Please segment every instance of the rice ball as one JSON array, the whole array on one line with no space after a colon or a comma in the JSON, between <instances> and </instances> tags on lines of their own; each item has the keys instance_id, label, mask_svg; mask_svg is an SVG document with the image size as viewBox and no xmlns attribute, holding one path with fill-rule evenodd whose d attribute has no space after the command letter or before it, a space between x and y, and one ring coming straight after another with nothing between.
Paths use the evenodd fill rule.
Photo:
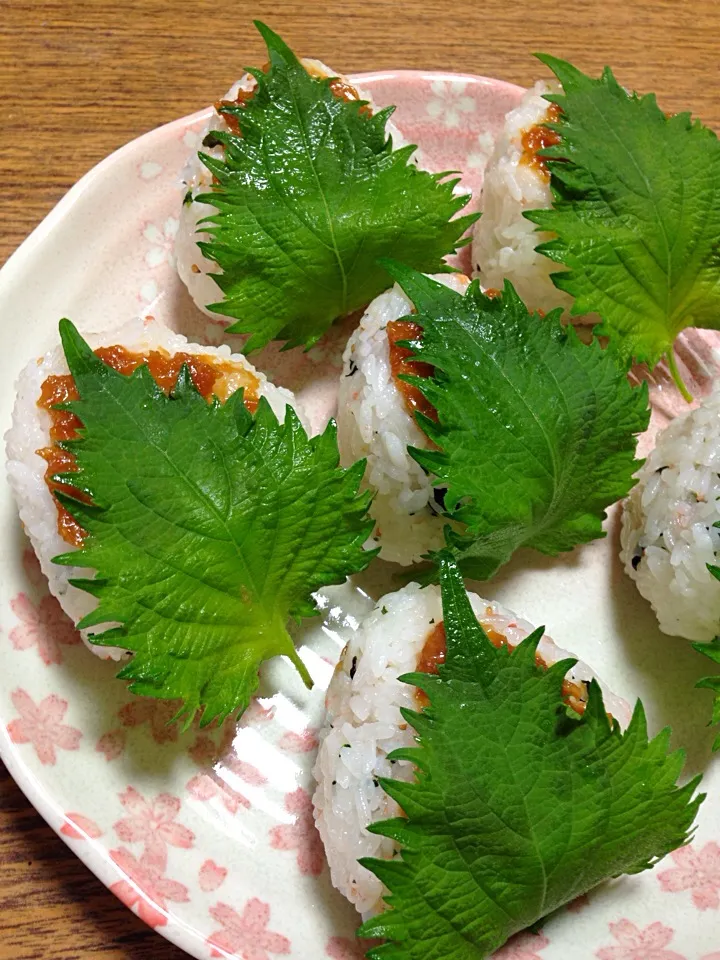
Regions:
<instances>
[{"instance_id":1,"label":"rice ball","mask_svg":"<svg viewBox=\"0 0 720 960\"><path fill-rule=\"evenodd\" d=\"M444 490L433 485L432 480L408 452L408 446L425 449L432 444L414 420L414 410L426 411L420 392L396 378L402 359L409 351L395 346L395 341L411 338L414 332L401 320L413 312L413 305L397 284L371 302L345 348L339 389L337 423L341 465L348 466L362 458L368 459L364 482L375 494L369 512L375 523L371 545L380 547L380 558L405 565L419 562L428 551L440 549L445 542L443 532L448 520L442 516ZM457 274L439 274L433 279L463 293L469 282L467 277ZM412 367L405 366L405 372L411 372Z\"/></svg>"},{"instance_id":2,"label":"rice ball","mask_svg":"<svg viewBox=\"0 0 720 960\"><path fill-rule=\"evenodd\" d=\"M98 606L94 597L72 585L72 579L92 576L91 570L54 564L53 557L77 550L82 543L83 530L54 497L52 475L73 468L62 462L62 453L51 432L54 425L50 403L62 398L51 394L58 388L74 387L62 348L59 344L42 357L30 361L18 377L11 425L5 436L8 480L17 504L21 520L47 580L51 594L56 597L65 613L76 623ZM85 336L94 349L106 347L116 354L118 345L133 356L156 352L165 357L194 357L204 367L214 367L217 374L211 392L223 401L238 388L244 388L246 403L265 397L278 418L282 421L287 406L297 406L292 392L273 384L241 355L232 353L228 345L216 347L194 344L154 319L136 318L117 328ZM94 627L80 632L89 648L101 658L120 659L126 652L120 648L100 646L87 642L87 635L100 632ZM107 356L105 361L115 365Z\"/></svg>"},{"instance_id":3,"label":"rice ball","mask_svg":"<svg viewBox=\"0 0 720 960\"><path fill-rule=\"evenodd\" d=\"M440 587L411 583L399 591L385 595L359 625L345 649L326 693L327 712L314 771L317 784L313 799L316 823L325 848L333 884L366 918L382 910L383 885L378 878L356 862L361 857L392 859L399 847L392 839L368 833L368 824L401 815L398 805L384 791L376 779L383 776L410 782L414 777L414 765L407 761L387 759L393 750L415 746L415 732L403 719L399 708L418 710L424 705L422 692L398 680L398 676L418 670L430 673L444 648L443 616ZM499 604L468 593L472 608L492 643L515 647L533 631L533 626ZM582 714L587 697L586 683L596 675L580 661L567 674L563 689L564 702ZM629 705L608 691L601 683L606 710L625 728L631 716ZM573 655L558 647L548 635L542 637L537 652L547 667Z\"/></svg>"},{"instance_id":4,"label":"rice ball","mask_svg":"<svg viewBox=\"0 0 720 960\"><path fill-rule=\"evenodd\" d=\"M560 88L556 83L539 82L528 90L518 106L507 114L504 127L485 171L481 199L482 214L473 231L472 254L475 274L485 288L502 289L505 279L509 280L529 309L547 312L558 307L569 309L574 299L570 295L556 288L549 276L563 267L536 251L537 245L550 239L552 234L538 231L534 224L523 216L524 211L551 208L550 172L537 151L556 141L556 135L541 125L557 118L558 107L544 99L544 94L557 92Z\"/></svg>"},{"instance_id":5,"label":"rice ball","mask_svg":"<svg viewBox=\"0 0 720 960\"><path fill-rule=\"evenodd\" d=\"M720 583L707 571L707 564L718 564L720 555L720 485L720 380L698 408L676 418L658 435L655 447L638 473L638 482L624 503L621 537L621 559L628 575L635 581L639 591L650 603L664 633L706 643L720 633Z\"/></svg>"},{"instance_id":6,"label":"rice ball","mask_svg":"<svg viewBox=\"0 0 720 960\"><path fill-rule=\"evenodd\" d=\"M211 204L197 202L196 196L212 192L212 175L202 162L196 150L189 158L183 174L184 195L175 242L175 254L178 273L196 305L208 316L219 321L226 326L232 323L232 319L208 309L208 305L222 301L225 296L212 275L222 272L221 266L205 257L198 246L198 241L208 241L211 237L197 225L202 220L218 212ZM301 62L309 74L323 78L337 78L333 83L334 92L340 99L368 101L370 109L375 112L371 97L344 77L339 75L320 61L302 58ZM256 78L246 72L231 88L218 104L239 103L250 98L257 84ZM234 120L221 114L216 110L200 136L200 144L211 131L229 131ZM391 121L386 124L387 134L391 136L395 149L405 145L405 140ZM219 145L212 147L201 147L203 153L220 159L224 158L224 146Z\"/></svg>"}]
</instances>

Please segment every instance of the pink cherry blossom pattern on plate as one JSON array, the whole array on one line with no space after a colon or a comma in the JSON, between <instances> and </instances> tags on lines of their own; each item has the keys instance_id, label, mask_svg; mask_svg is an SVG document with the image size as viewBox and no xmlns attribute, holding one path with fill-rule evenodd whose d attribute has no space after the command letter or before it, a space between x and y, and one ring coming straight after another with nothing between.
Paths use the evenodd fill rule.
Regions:
<instances>
[{"instance_id":1,"label":"pink cherry blossom pattern on plate","mask_svg":"<svg viewBox=\"0 0 720 960\"><path fill-rule=\"evenodd\" d=\"M38 589L42 589L44 593L47 593L47 584L43 575L38 558L31 546L28 546L23 552L22 562L25 573L29 583L34 587Z\"/></svg>"},{"instance_id":2,"label":"pink cherry blossom pattern on plate","mask_svg":"<svg viewBox=\"0 0 720 960\"><path fill-rule=\"evenodd\" d=\"M152 698L137 697L121 707L118 713L121 723L124 727L133 728L149 723L151 738L159 745L177 741L179 734L179 724L171 722L176 715L181 706L181 700L160 700Z\"/></svg>"},{"instance_id":3,"label":"pink cherry blossom pattern on plate","mask_svg":"<svg viewBox=\"0 0 720 960\"><path fill-rule=\"evenodd\" d=\"M173 267L175 262L174 255L174 244L180 223L175 216L168 216L162 224L147 223L142 230L142 236L148 242L149 246L145 255L145 263L152 268L156 268L166 263Z\"/></svg>"},{"instance_id":4,"label":"pink cherry blossom pattern on plate","mask_svg":"<svg viewBox=\"0 0 720 960\"><path fill-rule=\"evenodd\" d=\"M103 832L94 820L82 814L73 812L69 812L65 814L65 821L60 830L61 834L72 839L96 839L101 836Z\"/></svg>"},{"instance_id":5,"label":"pink cherry blossom pattern on plate","mask_svg":"<svg viewBox=\"0 0 720 960\"><path fill-rule=\"evenodd\" d=\"M267 782L267 777L255 766L247 762L242 760L236 755L232 754L226 758L224 762L220 766L220 771L224 767L228 770L247 783L254 786L264 786Z\"/></svg>"},{"instance_id":6,"label":"pink cherry blossom pattern on plate","mask_svg":"<svg viewBox=\"0 0 720 960\"><path fill-rule=\"evenodd\" d=\"M55 749L68 750L77 750L82 736L82 731L62 723L69 703L55 694L50 694L36 705L30 696L25 690L18 688L11 695L12 703L20 715L18 719L13 719L6 727L12 743L19 744L32 743L38 758L43 765L55 765L57 757Z\"/></svg>"},{"instance_id":7,"label":"pink cherry blossom pattern on plate","mask_svg":"<svg viewBox=\"0 0 720 960\"><path fill-rule=\"evenodd\" d=\"M321 839L315 825L311 798L305 789L299 788L285 797L285 809L295 817L294 823L276 826L270 829L270 844L273 849L297 851L296 862L301 874L316 876L321 874L325 865L325 858Z\"/></svg>"},{"instance_id":8,"label":"pink cherry blossom pattern on plate","mask_svg":"<svg viewBox=\"0 0 720 960\"><path fill-rule=\"evenodd\" d=\"M549 945L549 940L541 933L536 934L523 932L514 936L498 951L493 956L493 960L543 960L539 952Z\"/></svg>"},{"instance_id":9,"label":"pink cherry blossom pattern on plate","mask_svg":"<svg viewBox=\"0 0 720 960\"><path fill-rule=\"evenodd\" d=\"M273 704L267 707L262 704L258 698L253 698L248 707L243 714L240 721L240 726L245 727L252 726L269 722L274 718L276 711L276 706Z\"/></svg>"},{"instance_id":10,"label":"pink cherry blossom pattern on plate","mask_svg":"<svg viewBox=\"0 0 720 960\"><path fill-rule=\"evenodd\" d=\"M378 945L383 941L358 938L353 939L345 937L340 937L334 936L329 939L326 945L326 956L332 960L365 960L366 953L373 946Z\"/></svg>"},{"instance_id":11,"label":"pink cherry blossom pattern on plate","mask_svg":"<svg viewBox=\"0 0 720 960\"><path fill-rule=\"evenodd\" d=\"M163 172L163 166L155 160L148 160L138 164L138 174L141 180L148 181L154 180L157 177Z\"/></svg>"},{"instance_id":12,"label":"pink cherry blossom pattern on plate","mask_svg":"<svg viewBox=\"0 0 720 960\"><path fill-rule=\"evenodd\" d=\"M219 902L209 910L210 916L222 927L206 938L213 957L239 957L243 960L270 960L270 955L290 954L291 944L287 937L267 929L270 919L270 906L254 897L247 902L241 914L227 904Z\"/></svg>"},{"instance_id":13,"label":"pink cherry blossom pattern on plate","mask_svg":"<svg viewBox=\"0 0 720 960\"><path fill-rule=\"evenodd\" d=\"M251 803L244 795L233 789L213 774L207 773L201 773L192 777L186 784L186 789L191 796L202 802L208 802L215 798L220 799L228 812L234 815L241 806L247 809L251 809Z\"/></svg>"},{"instance_id":14,"label":"pink cherry blossom pattern on plate","mask_svg":"<svg viewBox=\"0 0 720 960\"><path fill-rule=\"evenodd\" d=\"M588 894L582 894L567 904L565 909L569 912L574 913L579 913L590 905L590 901Z\"/></svg>"},{"instance_id":15,"label":"pink cherry blossom pattern on plate","mask_svg":"<svg viewBox=\"0 0 720 960\"><path fill-rule=\"evenodd\" d=\"M720 960L720 951L716 952L711 953L713 954L704 955L700 960Z\"/></svg>"},{"instance_id":16,"label":"pink cherry blossom pattern on plate","mask_svg":"<svg viewBox=\"0 0 720 960\"><path fill-rule=\"evenodd\" d=\"M81 639L72 622L63 612L56 599L47 594L36 605L25 593L21 592L10 601L11 610L21 622L10 630L9 638L15 650L23 651L35 647L41 659L46 666L62 663L63 656L61 647L80 644Z\"/></svg>"},{"instance_id":17,"label":"pink cherry blossom pattern on plate","mask_svg":"<svg viewBox=\"0 0 720 960\"><path fill-rule=\"evenodd\" d=\"M674 951L666 949L674 937L674 930L656 921L641 929L626 918L614 923L610 923L609 928L612 935L617 942L617 946L604 947L596 951L595 956L600 960L687 960L684 956Z\"/></svg>"},{"instance_id":18,"label":"pink cherry blossom pattern on plate","mask_svg":"<svg viewBox=\"0 0 720 960\"><path fill-rule=\"evenodd\" d=\"M317 749L319 743L316 731L312 728L308 727L299 734L293 731L286 732L278 741L278 745L281 749L291 753L300 754L308 753Z\"/></svg>"},{"instance_id":19,"label":"pink cherry blossom pattern on plate","mask_svg":"<svg viewBox=\"0 0 720 960\"><path fill-rule=\"evenodd\" d=\"M198 734L194 742L188 749L188 754L199 767L212 767L232 749L232 745L235 735L235 730L231 722L227 722L222 726L220 737L217 742L209 733Z\"/></svg>"},{"instance_id":20,"label":"pink cherry blossom pattern on plate","mask_svg":"<svg viewBox=\"0 0 720 960\"><path fill-rule=\"evenodd\" d=\"M218 865L212 859L208 859L203 862L199 870L198 881L201 891L210 892L217 890L222 884L226 878L228 873L227 868Z\"/></svg>"},{"instance_id":21,"label":"pink cherry blossom pattern on plate","mask_svg":"<svg viewBox=\"0 0 720 960\"><path fill-rule=\"evenodd\" d=\"M111 885L110 889L128 908L133 909L137 906L137 915L151 927L158 927L167 924L166 910L168 901L179 903L188 902L190 898L187 887L181 883L165 876L166 864L157 862L152 856L145 853L137 859L128 849L121 848L109 851L111 857L127 878Z\"/></svg>"},{"instance_id":22,"label":"pink cherry blossom pattern on plate","mask_svg":"<svg viewBox=\"0 0 720 960\"><path fill-rule=\"evenodd\" d=\"M228 812L235 814L240 806L250 809L251 805L250 800L231 784L229 775L253 786L264 786L268 779L255 766L240 759L232 748L236 729L230 724L225 724L218 743L208 734L199 734L193 744L188 750L190 757L200 766L206 768L204 772L196 775L190 779L186 785L188 792L198 800L208 801L216 797L220 798Z\"/></svg>"},{"instance_id":23,"label":"pink cherry blossom pattern on plate","mask_svg":"<svg viewBox=\"0 0 720 960\"><path fill-rule=\"evenodd\" d=\"M127 731L121 728L109 731L101 736L97 742L95 747L96 751L104 754L106 761L110 762L122 755L125 749L127 737Z\"/></svg>"},{"instance_id":24,"label":"pink cherry blossom pattern on plate","mask_svg":"<svg viewBox=\"0 0 720 960\"><path fill-rule=\"evenodd\" d=\"M145 853L158 862L166 862L168 845L188 850L193 846L195 838L193 832L175 820L181 809L181 799L166 793L161 793L153 801L148 801L134 787L130 786L118 796L129 816L115 823L114 828L119 839L125 843L143 843Z\"/></svg>"},{"instance_id":25,"label":"pink cherry blossom pattern on plate","mask_svg":"<svg viewBox=\"0 0 720 960\"><path fill-rule=\"evenodd\" d=\"M690 890L692 901L696 908L702 911L710 909L717 910L720 906L720 846L712 841L699 850L693 845L682 847L674 851L671 856L677 866L658 873L658 880L664 892L676 893Z\"/></svg>"}]
</instances>

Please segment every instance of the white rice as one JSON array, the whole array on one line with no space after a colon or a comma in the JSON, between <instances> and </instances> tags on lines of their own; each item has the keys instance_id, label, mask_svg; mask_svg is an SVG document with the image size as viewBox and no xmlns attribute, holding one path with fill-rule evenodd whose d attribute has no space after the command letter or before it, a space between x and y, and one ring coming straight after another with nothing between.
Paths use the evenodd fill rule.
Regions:
<instances>
[{"instance_id":1,"label":"white rice","mask_svg":"<svg viewBox=\"0 0 720 960\"><path fill-rule=\"evenodd\" d=\"M225 296L212 275L221 273L222 269L216 262L204 257L198 245L198 241L210 241L210 235L198 229L199 221L215 214L217 210L214 206L188 199L181 207L179 228L175 240L175 254L178 273L196 305L208 316L219 320L225 325L232 323L232 319L207 309L208 304L220 302ZM189 193L193 197L210 192L212 187L212 175L203 164L196 150L190 157L183 173L184 197ZM350 82L317 59L302 59L301 63L311 75L322 77L339 77L346 82ZM240 90L251 91L258 83L251 74L245 73L230 89L222 100L235 100ZM216 112L200 135L200 144L211 130L229 130L225 118ZM390 120L386 126L386 131L392 138L394 149L404 146L406 142L394 124ZM224 148L220 146L209 148L200 146L201 151L220 160L224 155ZM361 100L367 101L374 113L375 108L371 96L355 84L351 84L357 92Z\"/></svg>"},{"instance_id":2,"label":"white rice","mask_svg":"<svg viewBox=\"0 0 720 960\"><path fill-rule=\"evenodd\" d=\"M406 565L418 562L427 551L441 548L444 542L443 529L448 521L439 516L431 480L409 453L406 447L429 448L430 442L409 412L392 376L386 327L388 322L407 316L412 311L412 303L396 285L372 301L349 340L344 353L338 400L338 439L342 466L347 466L361 458L368 460L364 483L376 494L369 512L376 522L372 545L380 546L383 559ZM460 274L440 274L433 278L461 293L467 287L468 279Z\"/></svg>"},{"instance_id":3,"label":"white rice","mask_svg":"<svg viewBox=\"0 0 720 960\"><path fill-rule=\"evenodd\" d=\"M59 345L39 359L30 361L21 373L16 384L17 394L10 428L5 435L8 479L18 505L20 517L47 579L51 593L57 598L66 614L76 623L98 604L89 594L72 586L69 579L91 576L92 571L52 564L52 557L75 550L58 532L56 504L45 481L47 462L35 451L50 446L50 414L37 406L43 382L51 375L69 374L62 347ZM241 355L232 353L229 346L212 347L189 343L186 338L154 320L137 318L110 331L84 335L93 348L117 344L137 352L161 348L172 355L178 352L223 358L232 362L238 369L250 371L259 381L257 395L266 397L276 415L283 419L286 405L295 406L295 399L290 391L272 384ZM125 652L117 648L95 646L87 644L100 657L118 659ZM238 387L226 382L229 394ZM88 632L97 633L100 628L94 627Z\"/></svg>"},{"instance_id":4,"label":"white rice","mask_svg":"<svg viewBox=\"0 0 720 960\"><path fill-rule=\"evenodd\" d=\"M525 131L547 119L549 105L543 94L557 91L560 85L538 82L524 97L519 105L507 115L504 127L484 174L481 202L482 216L474 227L472 255L475 272L484 287L502 289L505 279L510 280L519 295L530 309L548 311L557 307L570 308L573 298L556 288L549 275L563 268L535 250L536 246L550 238L550 234L537 231L535 225L523 216L524 211L550 208L552 204L549 177L534 165L523 160L522 138Z\"/></svg>"},{"instance_id":5,"label":"white rice","mask_svg":"<svg viewBox=\"0 0 720 960\"><path fill-rule=\"evenodd\" d=\"M711 393L698 408L674 419L657 437L656 445L638 474L638 481L624 505L621 539L621 558L627 573L636 583L641 594L651 603L663 632L696 641L709 641L720 632L720 584L707 570L707 563L717 564L720 556L720 530L714 525L720 521L720 381L716 381Z\"/></svg>"},{"instance_id":6,"label":"white rice","mask_svg":"<svg viewBox=\"0 0 720 960\"><path fill-rule=\"evenodd\" d=\"M414 745L414 731L401 719L400 706L418 710L414 687L398 682L398 676L416 669L418 659L428 635L442 619L441 595L437 585L422 589L415 583L382 597L347 646L328 689L326 725L320 736L320 745L314 773L318 785L313 798L317 826L325 847L333 884L366 917L382 910L383 884L356 861L363 856L391 859L398 849L395 841L368 833L369 823L401 815L400 809L376 782L378 776L412 781L414 768L408 761L390 762L386 757L393 750ZM533 631L533 626L499 605L469 593L470 602L484 628L492 628L514 647ZM606 709L625 727L630 720L630 710L626 702L612 695L603 685ZM538 650L548 665L570 656L545 635ZM591 680L595 674L580 662L569 673L567 678L579 682Z\"/></svg>"}]
</instances>

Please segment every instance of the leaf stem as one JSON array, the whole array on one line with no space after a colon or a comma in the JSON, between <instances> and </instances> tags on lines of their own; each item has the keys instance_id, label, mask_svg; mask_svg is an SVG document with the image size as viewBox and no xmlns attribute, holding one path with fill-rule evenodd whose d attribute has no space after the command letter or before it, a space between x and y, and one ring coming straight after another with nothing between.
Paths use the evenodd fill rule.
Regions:
<instances>
[{"instance_id":1,"label":"leaf stem","mask_svg":"<svg viewBox=\"0 0 720 960\"><path fill-rule=\"evenodd\" d=\"M305 685L308 689L312 689L314 685L314 682L307 668L299 656L291 640L291 649L289 650L287 655L298 671Z\"/></svg>"},{"instance_id":2,"label":"leaf stem","mask_svg":"<svg viewBox=\"0 0 720 960\"><path fill-rule=\"evenodd\" d=\"M675 354L673 346L670 346L665 355L669 370L671 374L672 378L686 402L691 403L693 398L681 377L677 366Z\"/></svg>"}]
</instances>

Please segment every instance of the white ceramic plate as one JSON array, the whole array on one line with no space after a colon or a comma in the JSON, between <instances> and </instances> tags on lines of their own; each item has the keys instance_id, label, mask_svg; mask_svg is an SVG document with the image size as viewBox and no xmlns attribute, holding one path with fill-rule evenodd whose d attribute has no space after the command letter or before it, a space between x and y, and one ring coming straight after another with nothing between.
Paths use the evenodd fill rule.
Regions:
<instances>
[{"instance_id":1,"label":"white ceramic plate","mask_svg":"<svg viewBox=\"0 0 720 960\"><path fill-rule=\"evenodd\" d=\"M130 698L113 676L114 669L85 650L43 585L3 479L0 500L7 545L0 558L0 755L29 799L96 875L142 918L195 957L218 955L264 960L276 958L358 960L364 953L353 937L357 915L331 887L310 809L311 770L325 687L341 647L370 598L393 588L390 568L379 564L364 582L328 590L324 620L297 632L298 645L317 683L309 696L283 661L272 662L262 675L262 695L236 728L227 723L223 735L166 727L173 705ZM665 637L617 561L617 513L613 511L607 537L555 562L525 553L481 590L536 623L546 623L556 641L591 664L615 691L627 699L644 698L653 730L672 723L675 743L689 748L688 774L704 768L707 792L694 844L644 875L607 884L549 921L541 934L521 935L499 953L503 960L720 960L720 772L710 759L709 694L691 690L705 665L684 641ZM173 241L181 197L180 172L208 115L207 111L153 131L114 154L81 180L0 272L0 310L5 332L0 384L3 432L9 424L14 378L25 363L55 342L58 318L69 315L82 331L113 326L136 313L151 314L196 339L218 342L220 330L194 309L172 269ZM390 72L358 78L380 104L397 103L396 123L433 169L462 169L466 186L477 190L492 136L521 94L519 88L482 78ZM331 412L347 326L340 325L307 354L268 349L252 360L298 393L318 426ZM681 354L703 386L711 369L708 337L695 333L683 341ZM654 388L655 411L667 413L677 399L661 374Z\"/></svg>"}]
</instances>

